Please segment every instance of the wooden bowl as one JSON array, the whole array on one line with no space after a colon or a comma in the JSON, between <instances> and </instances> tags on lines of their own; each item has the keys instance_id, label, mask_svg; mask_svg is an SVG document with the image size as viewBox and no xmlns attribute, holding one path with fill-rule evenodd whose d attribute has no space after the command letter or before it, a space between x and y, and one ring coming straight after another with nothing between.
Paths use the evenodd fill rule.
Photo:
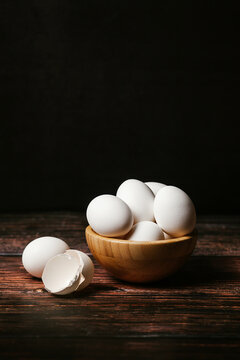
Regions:
<instances>
[{"instance_id":1,"label":"wooden bowl","mask_svg":"<svg viewBox=\"0 0 240 360\"><path fill-rule=\"evenodd\" d=\"M149 241L139 241L125 240L105 237L97 234L88 226L85 231L87 243L90 250L95 259L107 270L116 277L129 282L142 283L156 281L164 278L175 272L184 264L195 248L197 237L196 231L189 235L177 238L167 240Z\"/></svg>"}]
</instances>

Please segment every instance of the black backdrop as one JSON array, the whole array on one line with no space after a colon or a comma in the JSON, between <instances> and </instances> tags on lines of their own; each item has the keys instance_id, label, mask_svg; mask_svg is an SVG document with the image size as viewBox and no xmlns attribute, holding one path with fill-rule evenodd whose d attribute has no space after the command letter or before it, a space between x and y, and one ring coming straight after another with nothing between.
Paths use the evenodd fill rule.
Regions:
<instances>
[{"instance_id":1,"label":"black backdrop","mask_svg":"<svg viewBox=\"0 0 240 360\"><path fill-rule=\"evenodd\" d=\"M0 4L1 42L0 67L0 84L1 98L0 117L1 125L0 138L1 186L0 211L39 210L84 210L87 204L94 196L104 193L114 193L121 182L128 178L135 178L145 181L156 180L181 187L192 197L199 213L239 213L239 141L238 122L240 66L239 49L239 14L235 6L228 2L210 1L146 1L102 0L70 1L44 0L18 1L2 0Z\"/></svg>"}]
</instances>

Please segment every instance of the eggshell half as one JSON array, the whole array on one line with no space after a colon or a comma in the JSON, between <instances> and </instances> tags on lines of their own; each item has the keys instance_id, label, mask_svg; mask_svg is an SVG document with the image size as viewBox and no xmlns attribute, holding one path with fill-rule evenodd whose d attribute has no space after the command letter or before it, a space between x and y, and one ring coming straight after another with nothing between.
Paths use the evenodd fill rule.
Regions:
<instances>
[{"instance_id":1,"label":"eggshell half","mask_svg":"<svg viewBox=\"0 0 240 360\"><path fill-rule=\"evenodd\" d=\"M73 250L71 249L66 251L66 254L74 254L74 255L79 257L83 263L82 274L84 277L84 281L80 282L77 287L76 290L77 291L83 290L86 287L91 283L93 278L94 272L94 265L90 257L86 254L78 250Z\"/></svg>"},{"instance_id":2,"label":"eggshell half","mask_svg":"<svg viewBox=\"0 0 240 360\"><path fill-rule=\"evenodd\" d=\"M79 291L85 288L92 280L94 272L94 266L91 260L87 255L80 251L71 249L62 254L58 255L48 260L43 272L42 279L46 290L56 295L66 295L76 291Z\"/></svg>"}]
</instances>

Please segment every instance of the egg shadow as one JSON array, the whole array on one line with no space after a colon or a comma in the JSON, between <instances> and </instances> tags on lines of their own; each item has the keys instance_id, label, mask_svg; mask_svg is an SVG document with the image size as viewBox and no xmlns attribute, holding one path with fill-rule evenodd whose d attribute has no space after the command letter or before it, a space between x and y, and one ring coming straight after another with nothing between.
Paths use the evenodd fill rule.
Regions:
<instances>
[{"instance_id":1,"label":"egg shadow","mask_svg":"<svg viewBox=\"0 0 240 360\"><path fill-rule=\"evenodd\" d=\"M196 287L206 285L210 286L219 281L226 281L239 280L240 273L239 272L239 264L234 264L231 257L202 256L192 256L177 272L165 278L158 281L145 283L132 283L122 280L117 279L112 275L108 274L113 281L117 281L125 287L127 288L131 287L137 289L165 289L169 289L189 287ZM115 288L113 287L109 290L113 290L117 288L117 283Z\"/></svg>"},{"instance_id":2,"label":"egg shadow","mask_svg":"<svg viewBox=\"0 0 240 360\"><path fill-rule=\"evenodd\" d=\"M233 262L232 257L201 256L192 256L177 272L159 281L146 283L132 283L118 279L105 270L107 275L106 282L96 283L94 282L80 292L76 292L63 296L66 298L77 298L81 299L97 295L99 293L104 294L105 293L112 292L116 294L125 291L141 289L141 290L148 289L161 290L165 289L194 288L206 285L211 286L220 281L228 282L234 280L239 280L239 265Z\"/></svg>"},{"instance_id":3,"label":"egg shadow","mask_svg":"<svg viewBox=\"0 0 240 360\"><path fill-rule=\"evenodd\" d=\"M81 299L96 295L97 293L101 293L103 294L106 292L110 291L114 291L118 288L111 285L101 283L92 283L87 286L87 287L80 291L76 291L72 293L64 295L62 295L62 297L71 299L76 298L81 298ZM59 295L53 294L54 296L59 297Z\"/></svg>"},{"instance_id":4,"label":"egg shadow","mask_svg":"<svg viewBox=\"0 0 240 360\"><path fill-rule=\"evenodd\" d=\"M238 264L233 264L231 257L227 257L205 256L192 256L181 268L175 273L170 276L159 281L140 285L144 287L165 288L196 287L208 284L209 285L214 284L219 281L228 281L235 280L239 279L239 268Z\"/></svg>"}]
</instances>

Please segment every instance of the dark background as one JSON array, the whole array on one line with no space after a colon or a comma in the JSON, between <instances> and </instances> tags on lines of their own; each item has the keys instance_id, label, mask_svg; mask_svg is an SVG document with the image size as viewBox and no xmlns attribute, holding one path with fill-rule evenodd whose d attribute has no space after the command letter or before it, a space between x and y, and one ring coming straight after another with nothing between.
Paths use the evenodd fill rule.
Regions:
<instances>
[{"instance_id":1,"label":"dark background","mask_svg":"<svg viewBox=\"0 0 240 360\"><path fill-rule=\"evenodd\" d=\"M1 123L0 140L0 211L53 210L85 210L88 203L94 196L104 193L114 193L121 182L128 178L135 178L145 181L158 181L179 186L191 196L196 205L198 213L239 213L239 101L240 60L239 53L239 12L231 2L207 1L96 1L89 0L83 1L7 1L0 1L1 46L0 63L0 89L1 95L0 118Z\"/></svg>"}]
</instances>

